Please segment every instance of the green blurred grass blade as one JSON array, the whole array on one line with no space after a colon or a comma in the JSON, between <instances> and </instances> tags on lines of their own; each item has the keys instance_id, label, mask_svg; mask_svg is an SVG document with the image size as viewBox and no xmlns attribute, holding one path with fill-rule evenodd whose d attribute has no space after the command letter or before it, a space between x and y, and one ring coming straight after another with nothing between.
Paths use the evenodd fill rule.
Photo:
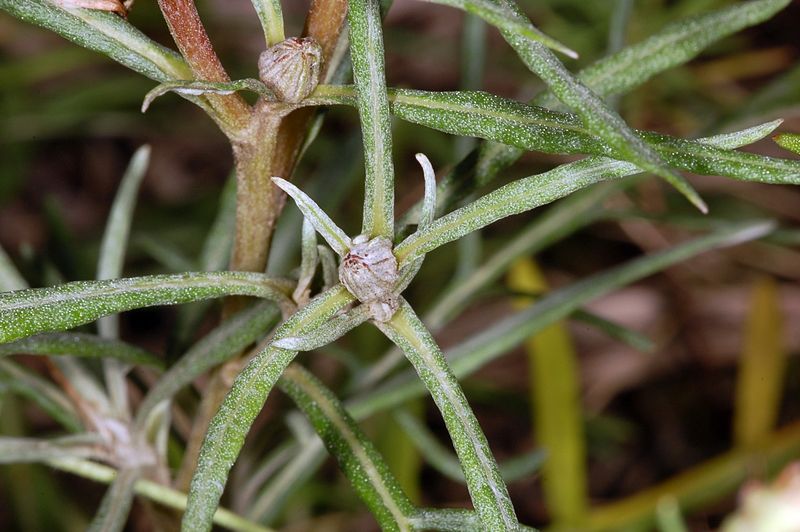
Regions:
<instances>
[{"instance_id":1,"label":"green blurred grass blade","mask_svg":"<svg viewBox=\"0 0 800 532\"><path fill-rule=\"evenodd\" d=\"M698 55L711 44L727 36L767 20L786 7L792 0L758 0L742 2L704 14L669 24L657 33L638 43L626 47L614 54L595 62L578 73L577 77L601 97L628 92L665 70L686 63ZM555 94L544 94L534 99L535 103L549 107L558 104Z\"/></svg>"},{"instance_id":2,"label":"green blurred grass blade","mask_svg":"<svg viewBox=\"0 0 800 532\"><path fill-rule=\"evenodd\" d=\"M34 402L55 420L72 432L79 432L82 428L82 424L73 404L59 388L27 369L9 360L0 360L0 385L5 386L7 390Z\"/></svg>"},{"instance_id":3,"label":"green blurred grass blade","mask_svg":"<svg viewBox=\"0 0 800 532\"><path fill-rule=\"evenodd\" d=\"M285 39L283 18L280 0L252 0L252 4L255 9L264 32L266 45L269 47L282 41Z\"/></svg>"},{"instance_id":4,"label":"green blurred grass blade","mask_svg":"<svg viewBox=\"0 0 800 532\"><path fill-rule=\"evenodd\" d=\"M332 392L308 372L298 365L292 365L286 369L278 383L281 390L288 394L309 419L331 454L335 457L353 487L369 508L383 530L407 530L411 528L409 519L415 509L390 471L373 444L369 441Z\"/></svg>"},{"instance_id":5,"label":"green blurred grass blade","mask_svg":"<svg viewBox=\"0 0 800 532\"><path fill-rule=\"evenodd\" d=\"M789 112L798 105L800 98L800 64L792 68L764 86L739 106L735 110L730 116L721 121L722 126L733 125L748 122L753 119L762 119L762 117L773 116L785 112Z\"/></svg>"},{"instance_id":6,"label":"green blurred grass blade","mask_svg":"<svg viewBox=\"0 0 800 532\"><path fill-rule=\"evenodd\" d=\"M0 247L0 292L18 290L24 289L28 287L28 283L20 273L2 247Z\"/></svg>"},{"instance_id":7,"label":"green blurred grass blade","mask_svg":"<svg viewBox=\"0 0 800 532\"><path fill-rule=\"evenodd\" d=\"M123 177L110 211L100 248L96 279L101 280L121 278L136 201L140 185L146 173L150 158L151 147L145 145L138 149L132 157ZM106 387L117 414L123 418L128 415L129 409L126 376L128 369L118 359L104 358L103 365ZM104 338L115 339L119 337L119 315L113 314L100 318L97 324L99 335Z\"/></svg>"},{"instance_id":8,"label":"green blurred grass blade","mask_svg":"<svg viewBox=\"0 0 800 532\"><path fill-rule=\"evenodd\" d=\"M394 417L414 442L427 461L438 471L450 479L460 483L465 483L465 478L457 457L452 452L442 445L424 424L405 409L394 411ZM540 470L545 460L545 454L540 449L507 460L498 464L499 471L504 480L509 483L519 480Z\"/></svg>"},{"instance_id":9,"label":"green blurred grass blade","mask_svg":"<svg viewBox=\"0 0 800 532\"><path fill-rule=\"evenodd\" d=\"M449 350L448 358L456 376L460 378L466 376L520 344L528 337L554 322L565 317L591 300L706 251L735 245L766 236L774 229L774 223L767 221L751 221L742 223L731 223L720 229L661 252L648 255L595 275L586 278L565 288L550 293L531 308L504 319ZM422 395L425 389L413 372L407 371L395 377L365 395L348 402L351 414L358 419L382 409L398 405L408 399Z\"/></svg>"},{"instance_id":10,"label":"green blurred grass blade","mask_svg":"<svg viewBox=\"0 0 800 532\"><path fill-rule=\"evenodd\" d=\"M394 343L403 350L430 394L443 416L461 464L473 504L480 517L483 527L488 530L515 530L519 525L505 484L483 433L457 381L435 341L405 300L390 322L376 322L376 326Z\"/></svg>"},{"instance_id":11,"label":"green blurred grass blade","mask_svg":"<svg viewBox=\"0 0 800 532\"><path fill-rule=\"evenodd\" d=\"M656 520L659 532L690 532L683 518L680 507L674 497L664 497L658 504L656 508Z\"/></svg>"},{"instance_id":12,"label":"green blurred grass blade","mask_svg":"<svg viewBox=\"0 0 800 532\"><path fill-rule=\"evenodd\" d=\"M93 520L88 527L88 532L119 532L124 530L135 495L135 484L141 475L141 470L137 468L126 468L118 471L114 480L107 491Z\"/></svg>"},{"instance_id":13,"label":"green blurred grass blade","mask_svg":"<svg viewBox=\"0 0 800 532\"><path fill-rule=\"evenodd\" d=\"M771 278L762 278L754 284L744 336L743 351L739 365L736 389L734 417L734 443L745 448L751 448L762 442L775 428L777 421L786 378L785 371L787 361L784 343L783 319L777 283Z\"/></svg>"},{"instance_id":14,"label":"green blurred grass blade","mask_svg":"<svg viewBox=\"0 0 800 532\"><path fill-rule=\"evenodd\" d=\"M264 335L280 318L279 312L273 303L262 302L240 312L226 320L194 345L170 368L148 392L139 407L136 417L136 427L143 427L150 412L163 401L172 398L180 389L189 384L212 368L239 354L247 347Z\"/></svg>"},{"instance_id":15,"label":"green blurred grass blade","mask_svg":"<svg viewBox=\"0 0 800 532\"><path fill-rule=\"evenodd\" d=\"M47 461L48 465L56 469L108 484L112 483L117 473L114 468L86 460L67 458ZM144 479L139 479L135 484L134 488L136 493L168 508L172 508L180 511L186 508L187 498L185 494L165 485ZM218 508L213 517L214 523L229 530L245 532L272 532L272 530L245 519L226 509Z\"/></svg>"},{"instance_id":16,"label":"green blurred grass blade","mask_svg":"<svg viewBox=\"0 0 800 532\"><path fill-rule=\"evenodd\" d=\"M9 343L0 344L0 357L17 354L42 355L48 356L59 355L93 358L103 358L110 357L129 364L144 365L162 369L164 364L157 356L152 353L122 341L110 339L86 333L71 332L69 333L49 333L39 334Z\"/></svg>"},{"instance_id":17,"label":"green blurred grass blade","mask_svg":"<svg viewBox=\"0 0 800 532\"><path fill-rule=\"evenodd\" d=\"M131 69L155 80L163 82L171 80L193 79L190 70L179 54L160 45L146 36L124 19L115 14L92 9L71 9L60 7L53 2L46 0L0 0L1 9L22 20L48 29L79 45L106 55Z\"/></svg>"},{"instance_id":18,"label":"green blurred grass blade","mask_svg":"<svg viewBox=\"0 0 800 532\"><path fill-rule=\"evenodd\" d=\"M578 363L575 348L564 321L556 321L525 340L529 369L529 391L533 414L534 437L538 445L546 451L547 457L542 469L542 486L549 513L556 526L575 527L584 519L588 504L588 480L586 448L581 401ZM512 289L527 292L542 292L548 289L546 281L534 262L527 257L514 262L509 272L508 284ZM530 298L519 298L516 305L523 308L532 306Z\"/></svg>"},{"instance_id":19,"label":"green blurred grass blade","mask_svg":"<svg viewBox=\"0 0 800 532\"><path fill-rule=\"evenodd\" d=\"M43 439L20 437L0 436L0 464L40 462L52 459L68 457L104 459L104 455L98 447L99 439L97 435L87 433L49 439Z\"/></svg>"},{"instance_id":20,"label":"green blurred grass blade","mask_svg":"<svg viewBox=\"0 0 800 532\"><path fill-rule=\"evenodd\" d=\"M210 529L213 513L219 503L229 472L239 453L252 423L264 404L273 386L297 352L273 347L269 345L254 356L237 378L211 423L201 449L198 463L191 484L187 508L182 525L184 531L204 531ZM343 286L339 285L316 297L282 324L276 331L274 338L278 339L310 331L327 321L338 311L355 299Z\"/></svg>"},{"instance_id":21,"label":"green blurred grass blade","mask_svg":"<svg viewBox=\"0 0 800 532\"><path fill-rule=\"evenodd\" d=\"M596 314L583 310L577 310L573 315L574 319L592 327L612 338L622 342L639 351L646 353L652 353L656 347L654 343L651 339L635 330L626 327L620 324L606 319Z\"/></svg>"},{"instance_id":22,"label":"green blurred grass blade","mask_svg":"<svg viewBox=\"0 0 800 532\"><path fill-rule=\"evenodd\" d=\"M414 505L421 504L425 490L422 476L424 464L423 457L409 434L394 416L384 416L374 421L377 426L375 430L377 447L379 452L396 478L398 482ZM424 400L418 399L405 404L402 411L414 419L424 418L426 406Z\"/></svg>"},{"instance_id":23,"label":"green blurred grass blade","mask_svg":"<svg viewBox=\"0 0 800 532\"><path fill-rule=\"evenodd\" d=\"M349 0L348 16L351 57L363 138L366 171L364 213L362 233L369 236L384 236L392 240L394 228L394 171L392 159L392 142L389 106L386 90L383 38L378 0Z\"/></svg>"},{"instance_id":24,"label":"green blurred grass blade","mask_svg":"<svg viewBox=\"0 0 800 532\"><path fill-rule=\"evenodd\" d=\"M201 267L206 271L216 271L225 269L228 263L232 246L233 236L235 232L236 190L236 181L235 176L230 176L223 187L216 216L203 244L200 256Z\"/></svg>"},{"instance_id":25,"label":"green blurred grass blade","mask_svg":"<svg viewBox=\"0 0 800 532\"><path fill-rule=\"evenodd\" d=\"M614 151L615 156L635 164L645 170L660 176L671 184L702 212L707 212L707 207L700 197L682 176L666 167L661 157L636 135L618 114L607 106L600 97L569 72L553 53L542 44L501 29L501 34L517 53L529 69L540 77L563 103L578 114L588 129L606 142ZM519 9L512 0L497 0L498 4L511 10L520 20L524 19Z\"/></svg>"},{"instance_id":26,"label":"green blurred grass blade","mask_svg":"<svg viewBox=\"0 0 800 532\"><path fill-rule=\"evenodd\" d=\"M177 304L232 295L246 295L265 298L280 302L286 301L286 292L292 288L290 283L272 279L262 274L243 272L203 272L169 275L160 275L102 281L79 281L48 288L40 288L14 292L0 293L0 344L40 332L64 330L93 321L105 315L149 306Z\"/></svg>"},{"instance_id":27,"label":"green blurred grass blade","mask_svg":"<svg viewBox=\"0 0 800 532\"><path fill-rule=\"evenodd\" d=\"M578 54L557 40L545 34L528 21L515 17L514 13L495 3L488 0L422 0L428 2L440 4L458 8L479 17L499 29L514 33L540 43L571 58L576 59Z\"/></svg>"}]
</instances>

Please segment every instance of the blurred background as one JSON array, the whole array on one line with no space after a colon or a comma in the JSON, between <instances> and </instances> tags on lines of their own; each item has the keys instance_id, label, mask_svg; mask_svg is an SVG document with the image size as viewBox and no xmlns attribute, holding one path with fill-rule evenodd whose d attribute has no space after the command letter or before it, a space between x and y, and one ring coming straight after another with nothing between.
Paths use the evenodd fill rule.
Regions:
<instances>
[{"instance_id":1,"label":"blurred background","mask_svg":"<svg viewBox=\"0 0 800 532\"><path fill-rule=\"evenodd\" d=\"M763 217L777 219L788 229L781 238L708 253L593 302L588 310L646 335L656 347L646 354L579 322L568 322L568 337L578 357L588 461L586 480L590 501L599 504L629 497L731 450L739 361L747 350L776 350L786 360L778 378L764 385L780 396L776 426L800 421L800 223L800 188L737 182L722 178L689 176L712 209L706 222L662 182L651 178L607 200L618 216L600 221L548 247L535 258L551 289L560 287L650 251L664 249L716 221ZM181 257L197 257L233 162L226 139L199 109L174 95L158 99L145 115L139 111L143 96L155 84L95 53L77 47L52 34L0 14L0 242L34 287L93 277L104 223L122 174L134 150L145 143L153 145L152 161L140 194L125 273L132 276L181 269ZM634 127L694 138L783 117L779 131L800 131L800 2L796 1L772 20L714 44L694 62L665 72L616 102L623 117ZM462 53L463 16L458 10L411 0L395 0L385 24L389 86L458 91L471 64L473 87L525 101L542 88L493 28L484 28L486 61ZM575 71L625 44L638 42L675 20L736 3L724 0L520 0L538 27L579 52L580 59L566 63ZM93 514L105 487L39 466L0 467L0 530L63 530ZM464 381L464 385L499 460L536 448L529 401L531 382L525 349L520 347ZM321 132L294 175L301 188L336 183L342 197L332 216L352 235L360 223L362 166L356 113L350 108L329 109ZM374 523L331 461L296 493L272 524L290 530L374 530ZM263 37L249 0L198 0L205 25L232 78L254 77ZM364 424L412 495L429 506L469 506L467 489L425 464L392 423L378 416ZM438 170L450 167L471 142L397 120L393 128L400 211L419 199L422 179L413 153L426 152ZM512 310L511 288L503 280L436 337L446 347ZM156 307L123 315L123 339L167 355L176 309ZM424 310L458 267L455 243L431 254L409 294ZM550 519L535 473L509 485L521 521L540 526ZM43 434L54 425L30 403L3 403L0 433ZM737 492L730 490L686 515L691 530L713 530L736 506ZM129 21L162 44L173 46L155 2L138 0ZM482 253L499 252L506 241L539 214L535 212L498 223L483 232ZM311 353L302 361L335 389L347 388L347 367L330 356ZM363 327L340 343L365 361L377 357L386 344ZM538 173L567 159L531 152L501 177L502 181ZM309 1L283 2L288 35L299 35ZM414 406L440 441L448 443L444 426L431 402L421 401ZM273 259L272 270L284 274L298 262L294 249ZM745 149L763 154L793 157L767 139ZM624 31L608 34L613 12L630 7ZM270 400L266 420L291 406L285 396ZM133 514L130 530L148 529ZM214 312L207 315L203 331L214 325Z\"/></svg>"}]
</instances>

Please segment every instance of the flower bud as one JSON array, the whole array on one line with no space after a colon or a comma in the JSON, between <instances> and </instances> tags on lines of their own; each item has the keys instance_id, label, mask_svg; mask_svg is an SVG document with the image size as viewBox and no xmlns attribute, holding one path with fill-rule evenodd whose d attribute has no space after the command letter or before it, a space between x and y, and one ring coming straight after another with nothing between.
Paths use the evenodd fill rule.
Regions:
<instances>
[{"instance_id":1,"label":"flower bud","mask_svg":"<svg viewBox=\"0 0 800 532\"><path fill-rule=\"evenodd\" d=\"M279 101L290 103L298 103L308 96L316 87L319 81L320 69L322 62L322 50L319 44L312 38L302 38L292 37L274 45L261 54L258 63L260 79L276 96Z\"/></svg>"},{"instance_id":2,"label":"flower bud","mask_svg":"<svg viewBox=\"0 0 800 532\"><path fill-rule=\"evenodd\" d=\"M344 285L359 301L368 306L372 317L379 321L388 321L393 316L399 305L398 297L394 292L398 277L398 266L397 261L392 251L392 243L388 238L378 237L368 240L364 235L354 238L352 247L341 263L339 271L340 279Z\"/></svg>"}]
</instances>

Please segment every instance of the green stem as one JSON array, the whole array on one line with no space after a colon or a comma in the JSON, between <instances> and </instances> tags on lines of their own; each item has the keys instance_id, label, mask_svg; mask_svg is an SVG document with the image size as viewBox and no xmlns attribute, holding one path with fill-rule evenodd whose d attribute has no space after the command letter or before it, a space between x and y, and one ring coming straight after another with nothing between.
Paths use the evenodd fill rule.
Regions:
<instances>
[{"instance_id":1,"label":"green stem","mask_svg":"<svg viewBox=\"0 0 800 532\"><path fill-rule=\"evenodd\" d=\"M48 461L48 465L57 469L100 482L110 484L116 477L117 471L113 468L82 459L60 459ZM186 507L187 498L186 494L166 486L144 479L140 479L135 484L135 493L168 507L183 511ZM234 531L251 532L270 532L272 530L247 520L224 508L218 508L213 519L216 524Z\"/></svg>"}]
</instances>

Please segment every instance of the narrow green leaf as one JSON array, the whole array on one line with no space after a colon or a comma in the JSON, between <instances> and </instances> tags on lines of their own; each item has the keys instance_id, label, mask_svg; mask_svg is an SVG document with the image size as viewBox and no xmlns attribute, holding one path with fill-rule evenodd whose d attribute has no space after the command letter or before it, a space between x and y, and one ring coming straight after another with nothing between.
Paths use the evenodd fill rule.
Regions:
<instances>
[{"instance_id":1,"label":"narrow green leaf","mask_svg":"<svg viewBox=\"0 0 800 532\"><path fill-rule=\"evenodd\" d=\"M605 156L619 159L612 146L592 134L577 116L553 111L503 98L484 92L430 92L396 88L390 92L391 110L397 116L405 120L456 135L480 137L532 151L551 153L585 154ZM636 135L668 163L678 168L700 174L719 175L747 181L800 184L800 161L763 156L750 153L731 151L702 140L685 140L647 131L635 131ZM351 88L325 86L318 89L319 103L353 104Z\"/></svg>"},{"instance_id":2,"label":"narrow green leaf","mask_svg":"<svg viewBox=\"0 0 800 532\"><path fill-rule=\"evenodd\" d=\"M746 448L753 448L764 441L776 427L779 414L786 376L787 353L784 346L785 338L783 320L777 283L772 278L762 278L754 284L744 336L743 348L738 370L733 424L735 444Z\"/></svg>"},{"instance_id":3,"label":"narrow green leaf","mask_svg":"<svg viewBox=\"0 0 800 532\"><path fill-rule=\"evenodd\" d=\"M18 290L23 289L28 287L27 281L25 280L2 247L0 247L0 292Z\"/></svg>"},{"instance_id":4,"label":"narrow green leaf","mask_svg":"<svg viewBox=\"0 0 800 532\"><path fill-rule=\"evenodd\" d=\"M462 509L418 509L415 516L412 521L416 530L434 530L446 532L455 532L478 531L483 530L479 516L476 512ZM521 525L520 530L533 530Z\"/></svg>"},{"instance_id":5,"label":"narrow green leaf","mask_svg":"<svg viewBox=\"0 0 800 532\"><path fill-rule=\"evenodd\" d=\"M43 410L67 429L76 433L83 428L77 412L71 401L65 395L61 389L27 369L9 360L0 359L0 383L9 391L31 400Z\"/></svg>"},{"instance_id":6,"label":"narrow green leaf","mask_svg":"<svg viewBox=\"0 0 800 532\"><path fill-rule=\"evenodd\" d=\"M386 90L383 38L378 0L349 0L348 16L351 57L364 145L366 174L363 228L362 233L371 237L383 236L393 240L394 222L394 171L392 159L392 144L389 106Z\"/></svg>"},{"instance_id":7,"label":"narrow green leaf","mask_svg":"<svg viewBox=\"0 0 800 532\"><path fill-rule=\"evenodd\" d=\"M219 503L229 472L241 449L250 426L261 409L275 383L298 352L274 347L269 345L252 358L250 362L238 376L211 424L201 449L196 471L192 480L187 507L182 524L183 531L204 531L210 529L214 511ZM334 314L355 299L343 286L339 285L313 299L280 326L274 336L275 340L312 330L329 320Z\"/></svg>"},{"instance_id":8,"label":"narrow green leaf","mask_svg":"<svg viewBox=\"0 0 800 532\"><path fill-rule=\"evenodd\" d=\"M0 357L16 354L43 355L47 356L60 355L93 358L103 358L110 357L130 364L145 365L160 368L164 365L162 360L152 353L122 341L84 333L71 332L69 333L50 333L40 334L9 343L0 344Z\"/></svg>"},{"instance_id":9,"label":"narrow green leaf","mask_svg":"<svg viewBox=\"0 0 800 532\"><path fill-rule=\"evenodd\" d=\"M473 504L480 517L483 527L488 530L516 530L519 525L506 487L484 435L455 377L435 341L409 305L403 300L400 308L389 322L375 322L381 331L404 351L442 414L461 463Z\"/></svg>"},{"instance_id":10,"label":"narrow green leaf","mask_svg":"<svg viewBox=\"0 0 800 532\"><path fill-rule=\"evenodd\" d=\"M291 290L291 284L284 281L272 279L262 274L246 272L204 272L170 275L161 275L101 281L80 281L49 288L39 288L12 292L0 293L0 344L40 332L64 330L93 321L105 315L149 306L177 304L232 295L248 295L283 302L287 300L286 292Z\"/></svg>"},{"instance_id":11,"label":"narrow green leaf","mask_svg":"<svg viewBox=\"0 0 800 532\"><path fill-rule=\"evenodd\" d=\"M146 173L150 157L150 147L145 145L135 152L126 170L111 208L101 244L96 276L98 280L121 278L136 199L140 185ZM126 378L127 368L116 359L103 358L103 369L107 388L118 415L125 416L129 410ZM100 318L97 325L100 336L107 339L116 339L119 335L119 315L113 314Z\"/></svg>"},{"instance_id":12,"label":"narrow green leaf","mask_svg":"<svg viewBox=\"0 0 800 532\"><path fill-rule=\"evenodd\" d=\"M577 77L601 97L628 92L665 70L686 63L698 55L711 44L727 36L765 21L786 7L792 0L756 0L736 3L730 6L669 24L655 34L640 42L624 48L618 52L593 63L579 72ZM534 99L537 104L549 107L557 103L556 95L549 93Z\"/></svg>"},{"instance_id":13,"label":"narrow green leaf","mask_svg":"<svg viewBox=\"0 0 800 532\"><path fill-rule=\"evenodd\" d=\"M229 260L235 228L236 206L236 176L230 175L224 186L220 198L216 217L204 241L199 261L204 271L217 271L225 269Z\"/></svg>"},{"instance_id":14,"label":"narrow green leaf","mask_svg":"<svg viewBox=\"0 0 800 532\"><path fill-rule=\"evenodd\" d=\"M40 462L52 459L68 457L101 459L106 458L99 445L98 435L85 433L50 439L44 439L0 436L0 464Z\"/></svg>"},{"instance_id":15,"label":"narrow green leaf","mask_svg":"<svg viewBox=\"0 0 800 532\"><path fill-rule=\"evenodd\" d=\"M287 181L278 177L272 177L274 183L292 198L305 217L310 222L336 253L342 256L346 255L352 245L350 239L330 218L316 203L303 192L295 186Z\"/></svg>"},{"instance_id":16,"label":"narrow green leaf","mask_svg":"<svg viewBox=\"0 0 800 532\"><path fill-rule=\"evenodd\" d=\"M440 442L421 421L406 410L395 410L394 416L428 462L437 470L450 479L460 483L465 483L465 478L457 457ZM498 465L502 478L508 483L514 482L534 473L540 469L545 459L545 453L537 450L514 458Z\"/></svg>"},{"instance_id":17,"label":"narrow green leaf","mask_svg":"<svg viewBox=\"0 0 800 532\"><path fill-rule=\"evenodd\" d=\"M741 223L732 223L716 231L661 252L639 258L622 265L584 279L565 288L555 291L538 301L536 305L488 327L483 331L449 350L447 356L455 375L459 378L469 375L485 364L520 344L528 337L554 322L565 317L590 301L696 255L714 249L729 247L766 236L774 229L774 223L767 221L752 221ZM398 375L362 397L349 402L349 410L356 419L360 419L379 410L392 407L424 393L425 389L413 372L408 371Z\"/></svg>"},{"instance_id":18,"label":"narrow green leaf","mask_svg":"<svg viewBox=\"0 0 800 532\"><path fill-rule=\"evenodd\" d=\"M278 383L282 391L288 394L308 418L332 455L336 458L341 468L358 494L367 505L383 530L411 530L409 519L414 512L414 508L373 444L369 441L332 392L301 366L295 364L287 368Z\"/></svg>"},{"instance_id":19,"label":"narrow green leaf","mask_svg":"<svg viewBox=\"0 0 800 532\"><path fill-rule=\"evenodd\" d=\"M578 54L557 40L545 34L528 21L515 17L514 13L502 6L487 0L422 0L428 2L440 4L458 8L479 17L499 29L511 32L538 42L571 58L578 59Z\"/></svg>"},{"instance_id":20,"label":"narrow green leaf","mask_svg":"<svg viewBox=\"0 0 800 532\"><path fill-rule=\"evenodd\" d=\"M318 251L323 274L323 282L326 290L338 283L338 268L336 260L336 257L329 247L318 246Z\"/></svg>"},{"instance_id":21,"label":"narrow green leaf","mask_svg":"<svg viewBox=\"0 0 800 532\"><path fill-rule=\"evenodd\" d=\"M117 474L116 470L110 467L85 460L69 458L49 460L48 465L57 469L107 484L112 482ZM187 496L183 493L162 484L144 479L139 479L135 484L135 492L165 507L181 510L186 508ZM272 530L241 517L226 509L218 508L213 517L214 523L231 530L245 532L272 532Z\"/></svg>"},{"instance_id":22,"label":"narrow green leaf","mask_svg":"<svg viewBox=\"0 0 800 532\"><path fill-rule=\"evenodd\" d=\"M542 486L549 513L556 526L575 528L581 523L588 508L588 483L587 460L577 356L573 342L564 322L558 320L525 340L525 346L528 357L529 384L528 389L533 416L533 427L537 444L543 447L547 453L547 460L542 469ZM508 282L510 287L523 291L545 291L548 287L545 279L531 258L521 258L509 269ZM523 308L537 305L529 298L517 298L516 305Z\"/></svg>"},{"instance_id":23,"label":"narrow green leaf","mask_svg":"<svg viewBox=\"0 0 800 532\"><path fill-rule=\"evenodd\" d=\"M261 81L256 79L248 78L229 82L217 82L186 80L170 81L162 83L147 93L144 98L140 112L145 113L155 99L165 94L172 92L187 96L199 96L207 94L229 95L239 91L250 91L270 100L274 99L274 95Z\"/></svg>"},{"instance_id":24,"label":"narrow green leaf","mask_svg":"<svg viewBox=\"0 0 800 532\"><path fill-rule=\"evenodd\" d=\"M787 150L800 155L800 134L790 133L781 133L783 134L776 135L773 139L778 145Z\"/></svg>"},{"instance_id":25,"label":"narrow green leaf","mask_svg":"<svg viewBox=\"0 0 800 532\"><path fill-rule=\"evenodd\" d=\"M423 153L417 153L416 158L423 170L424 182L424 194L421 213L418 225L422 229L427 228L433 221L435 216L436 202L436 179L434 170L428 158Z\"/></svg>"},{"instance_id":26,"label":"narrow green leaf","mask_svg":"<svg viewBox=\"0 0 800 532\"><path fill-rule=\"evenodd\" d=\"M612 321L606 319L596 314L583 310L578 310L573 314L573 318L602 332L612 338L620 341L639 351L646 353L652 353L656 347L654 343L651 339L639 332Z\"/></svg>"},{"instance_id":27,"label":"narrow green leaf","mask_svg":"<svg viewBox=\"0 0 800 532\"><path fill-rule=\"evenodd\" d=\"M663 498L658 504L656 508L656 521L658 526L659 532L690 532L683 518L680 506L675 498L669 496Z\"/></svg>"},{"instance_id":28,"label":"narrow green leaf","mask_svg":"<svg viewBox=\"0 0 800 532\"><path fill-rule=\"evenodd\" d=\"M301 336L289 336L275 340L272 345L279 348L297 351L310 351L320 348L337 340L356 327L367 321L370 317L368 305L362 304L339 316L335 316L325 323Z\"/></svg>"},{"instance_id":29,"label":"narrow green leaf","mask_svg":"<svg viewBox=\"0 0 800 532\"><path fill-rule=\"evenodd\" d=\"M93 520L87 530L91 532L118 532L124 529L135 495L134 485L141 475L141 470L137 468L120 469L102 500L99 508Z\"/></svg>"},{"instance_id":30,"label":"narrow green leaf","mask_svg":"<svg viewBox=\"0 0 800 532\"><path fill-rule=\"evenodd\" d=\"M267 48L284 40L285 39L283 18L280 0L251 0L256 11L265 35L265 40Z\"/></svg>"},{"instance_id":31,"label":"narrow green leaf","mask_svg":"<svg viewBox=\"0 0 800 532\"><path fill-rule=\"evenodd\" d=\"M304 217L302 226L301 243L301 263L299 276L297 285L293 293L293 298L296 303L301 304L307 301L310 289L310 286L317 269L318 259L317 239L315 229L313 225L308 219Z\"/></svg>"},{"instance_id":32,"label":"narrow green leaf","mask_svg":"<svg viewBox=\"0 0 800 532\"><path fill-rule=\"evenodd\" d=\"M578 78L601 97L624 93L634 89L661 72L689 61L714 42L743 29L763 22L785 7L791 0L759 0L748 2L741 2L732 6L671 24L643 41L624 48L619 52L594 63L580 72ZM518 159L524 152L515 148L496 143L485 143L480 150L480 160L476 163L480 182L488 182L500 171ZM556 106L559 102L553 93L547 92L534 99L532 103L548 107Z\"/></svg>"},{"instance_id":33,"label":"narrow green leaf","mask_svg":"<svg viewBox=\"0 0 800 532\"><path fill-rule=\"evenodd\" d=\"M163 82L178 79L191 79L192 75L188 66L177 53L162 46L150 39L129 23L118 15L98 10L59 7L55 2L47 0L0 0L1 9L22 20L48 29L79 45L106 55L129 68L155 80Z\"/></svg>"},{"instance_id":34,"label":"narrow green leaf","mask_svg":"<svg viewBox=\"0 0 800 532\"><path fill-rule=\"evenodd\" d=\"M181 389L212 368L241 353L246 347L259 339L276 323L280 316L278 310L272 302L262 302L240 312L226 320L194 345L170 368L148 392L138 409L136 417L136 426L141 429L144 425L150 412L163 401L171 398Z\"/></svg>"},{"instance_id":35,"label":"narrow green leaf","mask_svg":"<svg viewBox=\"0 0 800 532\"><path fill-rule=\"evenodd\" d=\"M614 151L616 157L633 163L645 170L660 176L669 182L703 213L707 212L707 207L699 196L683 177L666 167L660 156L636 135L618 114L607 106L600 97L569 72L553 53L543 45L539 43L502 29L501 34L517 53L529 69L540 77L563 103L578 114L588 129L606 142ZM521 20L525 19L512 0L497 0L499 4L511 10Z\"/></svg>"}]
</instances>

